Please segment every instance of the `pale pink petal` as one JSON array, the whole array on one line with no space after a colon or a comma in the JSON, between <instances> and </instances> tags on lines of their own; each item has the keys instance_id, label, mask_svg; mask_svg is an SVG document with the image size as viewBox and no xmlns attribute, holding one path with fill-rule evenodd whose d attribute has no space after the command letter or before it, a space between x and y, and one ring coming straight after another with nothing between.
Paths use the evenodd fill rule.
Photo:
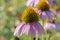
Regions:
<instances>
[{"instance_id":1,"label":"pale pink petal","mask_svg":"<svg viewBox=\"0 0 60 40\"><path fill-rule=\"evenodd\" d=\"M18 33L20 28L25 24L23 23L22 23L18 26L17 27L14 32L14 37L16 34L17 33Z\"/></svg>"},{"instance_id":2,"label":"pale pink petal","mask_svg":"<svg viewBox=\"0 0 60 40\"><path fill-rule=\"evenodd\" d=\"M30 28L30 24L28 23L24 26L25 28L23 32L27 35L29 34Z\"/></svg>"},{"instance_id":3,"label":"pale pink petal","mask_svg":"<svg viewBox=\"0 0 60 40\"><path fill-rule=\"evenodd\" d=\"M55 30L56 28L55 24L51 23L45 23L44 29L47 30Z\"/></svg>"},{"instance_id":4,"label":"pale pink petal","mask_svg":"<svg viewBox=\"0 0 60 40\"><path fill-rule=\"evenodd\" d=\"M57 23L45 23L44 29L47 30L57 30L55 31L60 30L60 25Z\"/></svg>"},{"instance_id":5,"label":"pale pink petal","mask_svg":"<svg viewBox=\"0 0 60 40\"><path fill-rule=\"evenodd\" d=\"M26 4L26 6L33 6L34 2L34 0L28 0Z\"/></svg>"},{"instance_id":6,"label":"pale pink petal","mask_svg":"<svg viewBox=\"0 0 60 40\"><path fill-rule=\"evenodd\" d=\"M21 36L24 32L25 26L24 28L25 24L24 24L18 31L18 36Z\"/></svg>"},{"instance_id":7,"label":"pale pink petal","mask_svg":"<svg viewBox=\"0 0 60 40\"><path fill-rule=\"evenodd\" d=\"M40 16L42 13L42 11L41 10L37 10L37 11L39 14Z\"/></svg>"},{"instance_id":8,"label":"pale pink petal","mask_svg":"<svg viewBox=\"0 0 60 40\"><path fill-rule=\"evenodd\" d=\"M36 8L34 8L35 11L40 15L41 15L42 11Z\"/></svg>"},{"instance_id":9,"label":"pale pink petal","mask_svg":"<svg viewBox=\"0 0 60 40\"><path fill-rule=\"evenodd\" d=\"M36 6L39 1L40 0L35 0L34 7L36 7Z\"/></svg>"},{"instance_id":10,"label":"pale pink petal","mask_svg":"<svg viewBox=\"0 0 60 40\"><path fill-rule=\"evenodd\" d=\"M30 25L28 23L26 24L22 27L21 28L18 33L20 36L25 33L27 36L29 33L30 29Z\"/></svg>"},{"instance_id":11,"label":"pale pink petal","mask_svg":"<svg viewBox=\"0 0 60 40\"><path fill-rule=\"evenodd\" d=\"M38 0L28 0L26 4L26 6L31 6L36 7L36 4L40 1Z\"/></svg>"}]
</instances>

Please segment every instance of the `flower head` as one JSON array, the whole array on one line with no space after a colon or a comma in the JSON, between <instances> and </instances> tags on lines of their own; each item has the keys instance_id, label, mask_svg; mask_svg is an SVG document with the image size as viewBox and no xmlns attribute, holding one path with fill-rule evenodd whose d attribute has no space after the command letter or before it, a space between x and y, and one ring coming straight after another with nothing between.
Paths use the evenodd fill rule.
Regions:
<instances>
[{"instance_id":1,"label":"flower head","mask_svg":"<svg viewBox=\"0 0 60 40\"><path fill-rule=\"evenodd\" d=\"M42 1L38 2L38 4L36 5L36 9L37 8L43 11L49 10L50 6L49 5L46 1Z\"/></svg>"},{"instance_id":2,"label":"flower head","mask_svg":"<svg viewBox=\"0 0 60 40\"><path fill-rule=\"evenodd\" d=\"M39 16L38 13L35 12L32 7L27 7L29 8L26 8L21 17L21 19L22 21L30 23L31 22L37 22L39 20Z\"/></svg>"},{"instance_id":3,"label":"flower head","mask_svg":"<svg viewBox=\"0 0 60 40\"><path fill-rule=\"evenodd\" d=\"M26 34L27 35L32 34L33 37L37 36L36 35L36 31L39 36L40 34L44 33L44 30L40 23L38 23L38 18L39 20L38 16L39 18L38 13L35 12L33 8L29 7L25 9L21 17L22 23L21 21L20 26L19 24L15 30L14 35L18 34L16 35L21 36L22 34Z\"/></svg>"}]
</instances>

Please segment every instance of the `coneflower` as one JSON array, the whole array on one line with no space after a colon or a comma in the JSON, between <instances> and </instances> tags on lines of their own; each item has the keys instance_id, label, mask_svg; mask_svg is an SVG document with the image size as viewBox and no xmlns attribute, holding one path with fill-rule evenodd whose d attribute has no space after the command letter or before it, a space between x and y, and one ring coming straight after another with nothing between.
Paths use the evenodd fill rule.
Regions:
<instances>
[{"instance_id":1,"label":"coneflower","mask_svg":"<svg viewBox=\"0 0 60 40\"><path fill-rule=\"evenodd\" d=\"M44 0L40 1L36 6L36 9L35 9L41 16L42 14L42 17L44 20L48 17L49 20L52 20L52 16L50 10L50 6L48 2Z\"/></svg>"},{"instance_id":2,"label":"coneflower","mask_svg":"<svg viewBox=\"0 0 60 40\"><path fill-rule=\"evenodd\" d=\"M14 35L18 34L16 35L18 36L22 36L22 34L26 34L27 35L32 34L33 37L37 36L36 35L36 31L39 36L40 34L44 33L44 29L38 21L39 21L39 17L38 13L36 13L32 7L29 7L25 9L21 16L21 22L20 23L15 30Z\"/></svg>"}]
</instances>

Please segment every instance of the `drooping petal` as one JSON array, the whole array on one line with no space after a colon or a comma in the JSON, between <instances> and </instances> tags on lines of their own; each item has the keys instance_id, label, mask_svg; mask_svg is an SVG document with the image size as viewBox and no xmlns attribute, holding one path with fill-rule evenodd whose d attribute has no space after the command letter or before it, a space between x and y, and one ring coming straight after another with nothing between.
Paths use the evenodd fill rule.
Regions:
<instances>
[{"instance_id":1,"label":"drooping petal","mask_svg":"<svg viewBox=\"0 0 60 40\"><path fill-rule=\"evenodd\" d=\"M36 32L37 30L38 34L40 34L44 33L44 30L42 26L38 23L32 23L33 30L34 28Z\"/></svg>"},{"instance_id":2,"label":"drooping petal","mask_svg":"<svg viewBox=\"0 0 60 40\"><path fill-rule=\"evenodd\" d=\"M18 38L20 36L25 32L23 32L25 28L24 25L25 27L25 23L18 31Z\"/></svg>"},{"instance_id":3,"label":"drooping petal","mask_svg":"<svg viewBox=\"0 0 60 40\"><path fill-rule=\"evenodd\" d=\"M47 30L55 30L56 28L55 24L51 23L45 23L44 29Z\"/></svg>"},{"instance_id":4,"label":"drooping petal","mask_svg":"<svg viewBox=\"0 0 60 40\"><path fill-rule=\"evenodd\" d=\"M56 23L46 23L44 27L45 30L52 30L50 31L55 30L57 30L55 31L60 30L60 25Z\"/></svg>"},{"instance_id":5,"label":"drooping petal","mask_svg":"<svg viewBox=\"0 0 60 40\"><path fill-rule=\"evenodd\" d=\"M42 19L44 19L44 21L47 17L46 12L44 10L42 13Z\"/></svg>"},{"instance_id":6,"label":"drooping petal","mask_svg":"<svg viewBox=\"0 0 60 40\"><path fill-rule=\"evenodd\" d=\"M24 23L20 23L22 24L18 25L14 32L14 36L18 33L20 28L24 25Z\"/></svg>"},{"instance_id":7,"label":"drooping petal","mask_svg":"<svg viewBox=\"0 0 60 40\"><path fill-rule=\"evenodd\" d=\"M60 30L60 25L57 23L55 23L56 30Z\"/></svg>"},{"instance_id":8,"label":"drooping petal","mask_svg":"<svg viewBox=\"0 0 60 40\"><path fill-rule=\"evenodd\" d=\"M28 23L24 26L25 28L23 32L27 35L29 34L30 30L30 24Z\"/></svg>"},{"instance_id":9,"label":"drooping petal","mask_svg":"<svg viewBox=\"0 0 60 40\"><path fill-rule=\"evenodd\" d=\"M30 26L30 32L34 38L36 36L36 32L31 23Z\"/></svg>"},{"instance_id":10,"label":"drooping petal","mask_svg":"<svg viewBox=\"0 0 60 40\"><path fill-rule=\"evenodd\" d=\"M26 24L22 27L21 28L19 31L19 33L18 33L20 36L25 33L27 36L29 33L30 29L30 25L28 23Z\"/></svg>"},{"instance_id":11,"label":"drooping petal","mask_svg":"<svg viewBox=\"0 0 60 40\"><path fill-rule=\"evenodd\" d=\"M52 16L50 11L45 11L47 16L49 20L52 20Z\"/></svg>"},{"instance_id":12,"label":"drooping petal","mask_svg":"<svg viewBox=\"0 0 60 40\"><path fill-rule=\"evenodd\" d=\"M54 1L55 0L47 0L49 4L52 4Z\"/></svg>"}]
</instances>

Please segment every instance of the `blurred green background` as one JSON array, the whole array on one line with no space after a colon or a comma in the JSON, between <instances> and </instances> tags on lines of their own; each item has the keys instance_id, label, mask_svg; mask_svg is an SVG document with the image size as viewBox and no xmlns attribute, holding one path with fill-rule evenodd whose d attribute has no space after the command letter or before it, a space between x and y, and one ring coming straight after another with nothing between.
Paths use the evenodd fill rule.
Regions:
<instances>
[{"instance_id":1,"label":"blurred green background","mask_svg":"<svg viewBox=\"0 0 60 40\"><path fill-rule=\"evenodd\" d=\"M19 40L15 37L14 37L13 33L16 26L15 27L15 22L18 18L19 19L20 16L23 11L26 7L26 5L25 5L27 1L28 0L0 0L0 40ZM56 17L56 21L60 24L60 0L55 0L55 3L51 5L51 7L57 10L58 10L57 13ZM60 31L57 32L57 31L52 35L51 40L60 40ZM24 35L19 39L24 40L31 40L31 38L26 36L27 35ZM57 21L57 19L58 19L58 20Z\"/></svg>"}]
</instances>

